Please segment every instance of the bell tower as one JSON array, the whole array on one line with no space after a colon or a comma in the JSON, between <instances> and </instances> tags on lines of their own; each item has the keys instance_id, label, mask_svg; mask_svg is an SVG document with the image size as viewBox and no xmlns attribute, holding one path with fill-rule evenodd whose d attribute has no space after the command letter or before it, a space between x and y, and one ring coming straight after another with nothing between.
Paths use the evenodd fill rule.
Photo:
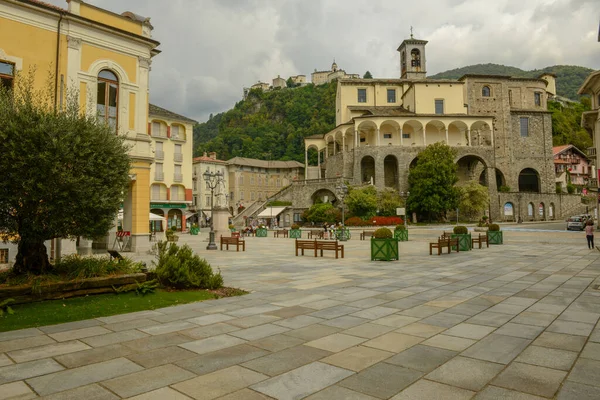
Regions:
<instances>
[{"instance_id":1,"label":"bell tower","mask_svg":"<svg viewBox=\"0 0 600 400\"><path fill-rule=\"evenodd\" d=\"M411 38L403 41L397 50L400 54L400 79L426 79L426 67L425 46L428 42L424 40L416 39L413 36L411 26Z\"/></svg>"}]
</instances>

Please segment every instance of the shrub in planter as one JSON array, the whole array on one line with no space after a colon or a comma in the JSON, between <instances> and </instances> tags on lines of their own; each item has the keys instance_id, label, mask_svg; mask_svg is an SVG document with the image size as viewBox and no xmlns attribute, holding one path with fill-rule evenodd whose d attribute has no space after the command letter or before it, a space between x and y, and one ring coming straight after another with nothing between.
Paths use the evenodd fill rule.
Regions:
<instances>
[{"instance_id":1,"label":"shrub in planter","mask_svg":"<svg viewBox=\"0 0 600 400\"><path fill-rule=\"evenodd\" d=\"M231 223L228 227L232 232L235 231L235 226L232 224Z\"/></svg>"},{"instance_id":2,"label":"shrub in planter","mask_svg":"<svg viewBox=\"0 0 600 400\"><path fill-rule=\"evenodd\" d=\"M268 232L264 224L260 224L257 229L255 235L257 237L267 237Z\"/></svg>"},{"instance_id":3,"label":"shrub in planter","mask_svg":"<svg viewBox=\"0 0 600 400\"><path fill-rule=\"evenodd\" d=\"M191 226L190 230L190 234L193 235L198 235L199 231L199 226L195 223Z\"/></svg>"},{"instance_id":4,"label":"shrub in planter","mask_svg":"<svg viewBox=\"0 0 600 400\"><path fill-rule=\"evenodd\" d=\"M164 285L179 288L191 288L214 289L222 287L223 283L223 279L220 273L214 273L209 263L204 259L193 253L192 249L186 245L180 247L175 244L169 244L165 242L160 242L157 244L158 252L158 262L154 263L156 267L155 273L159 281Z\"/></svg>"},{"instance_id":5,"label":"shrub in planter","mask_svg":"<svg viewBox=\"0 0 600 400\"><path fill-rule=\"evenodd\" d=\"M294 223L294 225L293 223L289 232L289 238L300 239L301 237L301 232L300 227L298 224Z\"/></svg>"},{"instance_id":6,"label":"shrub in planter","mask_svg":"<svg viewBox=\"0 0 600 400\"><path fill-rule=\"evenodd\" d=\"M467 251L471 249L472 242L471 241L471 234L469 234L466 226L455 226L453 230L454 233L450 236L453 238L458 238L459 251Z\"/></svg>"},{"instance_id":7,"label":"shrub in planter","mask_svg":"<svg viewBox=\"0 0 600 400\"><path fill-rule=\"evenodd\" d=\"M489 229L487 233L488 239L489 244L503 244L503 234L498 224L489 224Z\"/></svg>"},{"instance_id":8,"label":"shrub in planter","mask_svg":"<svg viewBox=\"0 0 600 400\"><path fill-rule=\"evenodd\" d=\"M397 260L399 259L398 244L398 239L394 238L391 230L387 228L380 228L375 231L371 240L371 260L377 260L386 261Z\"/></svg>"},{"instance_id":9,"label":"shrub in planter","mask_svg":"<svg viewBox=\"0 0 600 400\"><path fill-rule=\"evenodd\" d=\"M408 231L405 225L397 225L394 231L394 237L400 241L408 241Z\"/></svg>"}]
</instances>

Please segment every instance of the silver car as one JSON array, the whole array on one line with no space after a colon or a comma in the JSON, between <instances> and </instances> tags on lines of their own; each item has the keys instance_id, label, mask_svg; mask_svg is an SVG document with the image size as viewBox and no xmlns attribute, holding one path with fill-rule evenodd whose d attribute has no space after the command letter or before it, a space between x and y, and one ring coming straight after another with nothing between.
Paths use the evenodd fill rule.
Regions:
<instances>
[{"instance_id":1,"label":"silver car","mask_svg":"<svg viewBox=\"0 0 600 400\"><path fill-rule=\"evenodd\" d=\"M585 228L585 224L587 220L587 219L581 216L571 216L567 221L567 230L578 230L583 231Z\"/></svg>"}]
</instances>

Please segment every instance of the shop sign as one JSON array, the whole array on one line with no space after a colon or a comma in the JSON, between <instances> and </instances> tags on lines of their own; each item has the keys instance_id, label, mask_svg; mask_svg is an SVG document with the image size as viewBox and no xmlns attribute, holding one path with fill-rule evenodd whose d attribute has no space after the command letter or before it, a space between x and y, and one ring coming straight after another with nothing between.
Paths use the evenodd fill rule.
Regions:
<instances>
[{"instance_id":1,"label":"shop sign","mask_svg":"<svg viewBox=\"0 0 600 400\"><path fill-rule=\"evenodd\" d=\"M186 204L166 203L165 204L161 203L151 203L150 206L152 208L162 208L179 209L183 209L187 208L187 205Z\"/></svg>"}]
</instances>

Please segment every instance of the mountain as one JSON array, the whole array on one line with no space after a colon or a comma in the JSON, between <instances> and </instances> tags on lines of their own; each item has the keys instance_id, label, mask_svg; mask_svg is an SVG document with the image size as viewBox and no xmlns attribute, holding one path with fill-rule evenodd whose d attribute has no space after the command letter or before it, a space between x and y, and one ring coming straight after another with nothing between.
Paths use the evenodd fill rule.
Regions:
<instances>
[{"instance_id":1,"label":"mountain","mask_svg":"<svg viewBox=\"0 0 600 400\"><path fill-rule=\"evenodd\" d=\"M295 160L304 163L304 137L318 133L323 133L335 128L335 99L337 81L317 86L312 85L267 91L256 89L251 90L246 99L236 103L233 109L214 116L205 123L197 124L194 128L194 155L199 155L206 151L215 151L219 159L225 160L238 156L267 160Z\"/></svg>"},{"instance_id":2,"label":"mountain","mask_svg":"<svg viewBox=\"0 0 600 400\"><path fill-rule=\"evenodd\" d=\"M550 72L556 75L557 95L574 100L579 100L578 89L583 83L585 79L593 70L589 68L579 66L561 65L550 66L545 68L528 71L523 70L515 67L489 63L490 64L477 64L442 72L428 77L434 79L457 79L466 74L500 75L517 77L532 78L538 78L541 74Z\"/></svg>"}]
</instances>

